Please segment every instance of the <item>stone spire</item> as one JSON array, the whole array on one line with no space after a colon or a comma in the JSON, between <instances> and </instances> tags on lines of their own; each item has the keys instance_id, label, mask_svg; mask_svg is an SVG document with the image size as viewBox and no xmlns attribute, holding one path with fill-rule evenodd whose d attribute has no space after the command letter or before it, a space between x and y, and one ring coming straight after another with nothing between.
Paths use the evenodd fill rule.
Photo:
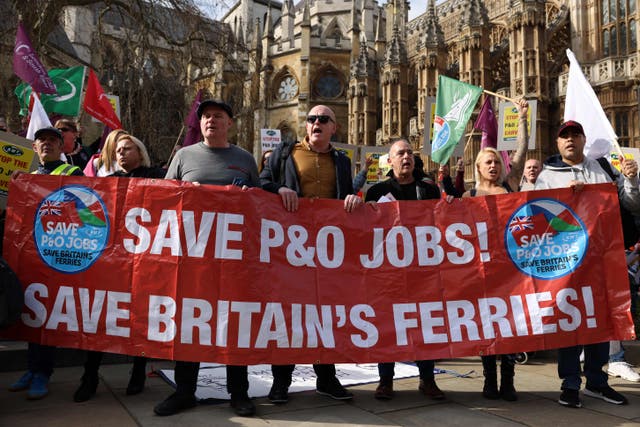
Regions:
<instances>
[{"instance_id":1,"label":"stone spire","mask_svg":"<svg viewBox=\"0 0 640 427\"><path fill-rule=\"evenodd\" d=\"M385 61L390 64L398 65L399 64L405 64L407 61L407 54L405 44L400 34L398 27L394 25L392 37L386 51Z\"/></svg>"},{"instance_id":2,"label":"stone spire","mask_svg":"<svg viewBox=\"0 0 640 427\"><path fill-rule=\"evenodd\" d=\"M309 1L311 0L305 0L305 2L303 10L303 16L301 24L301 26L310 26L310 8Z\"/></svg>"},{"instance_id":3,"label":"stone spire","mask_svg":"<svg viewBox=\"0 0 640 427\"><path fill-rule=\"evenodd\" d=\"M429 0L426 18L424 21L424 33L422 40L423 46L432 47L444 46L444 34L435 11L435 0Z\"/></svg>"},{"instance_id":4,"label":"stone spire","mask_svg":"<svg viewBox=\"0 0 640 427\"><path fill-rule=\"evenodd\" d=\"M466 26L471 27L483 27L489 25L489 20L486 9L482 1L483 0L470 0L463 2L463 9L461 19L458 25L458 31Z\"/></svg>"},{"instance_id":5,"label":"stone spire","mask_svg":"<svg viewBox=\"0 0 640 427\"><path fill-rule=\"evenodd\" d=\"M366 37L363 35L361 39L360 45L360 49L359 54L356 61L352 64L352 68L351 72L353 76L358 77L365 77L373 74L374 65L368 54L368 49Z\"/></svg>"}]
</instances>

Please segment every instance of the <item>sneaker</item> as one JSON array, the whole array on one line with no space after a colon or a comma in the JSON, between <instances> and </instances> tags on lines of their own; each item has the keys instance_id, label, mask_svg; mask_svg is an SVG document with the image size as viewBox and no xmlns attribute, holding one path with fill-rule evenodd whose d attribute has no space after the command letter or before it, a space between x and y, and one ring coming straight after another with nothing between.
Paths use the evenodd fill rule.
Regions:
<instances>
[{"instance_id":1,"label":"sneaker","mask_svg":"<svg viewBox=\"0 0 640 427\"><path fill-rule=\"evenodd\" d=\"M96 394L98 383L99 381L97 377L86 378L83 376L82 380L80 385L74 394L73 398L74 402L83 402L87 401Z\"/></svg>"},{"instance_id":2,"label":"sneaker","mask_svg":"<svg viewBox=\"0 0 640 427\"><path fill-rule=\"evenodd\" d=\"M558 403L563 406L573 408L581 408L582 406L580 399L578 390L567 389L563 389L559 399Z\"/></svg>"},{"instance_id":3,"label":"sneaker","mask_svg":"<svg viewBox=\"0 0 640 427\"><path fill-rule=\"evenodd\" d=\"M230 406L232 407L237 415L240 416L246 417L255 415L256 409L254 404L246 393L233 393L231 396Z\"/></svg>"},{"instance_id":4,"label":"sneaker","mask_svg":"<svg viewBox=\"0 0 640 427\"><path fill-rule=\"evenodd\" d=\"M318 394L330 397L335 400L350 400L353 398L353 394L345 389L340 383L337 378L333 377L328 383L321 383L319 379L316 382L316 391Z\"/></svg>"},{"instance_id":5,"label":"sneaker","mask_svg":"<svg viewBox=\"0 0 640 427\"><path fill-rule=\"evenodd\" d=\"M30 384L27 394L27 399L32 400L36 400L41 399L48 395L48 389L49 377L41 373L35 373Z\"/></svg>"},{"instance_id":6,"label":"sneaker","mask_svg":"<svg viewBox=\"0 0 640 427\"><path fill-rule=\"evenodd\" d=\"M420 380L419 389L424 395L434 400L441 400L445 399L445 395L438 387L434 378L429 380Z\"/></svg>"},{"instance_id":7,"label":"sneaker","mask_svg":"<svg viewBox=\"0 0 640 427\"><path fill-rule=\"evenodd\" d=\"M394 396L393 386L393 382L386 382L381 381L375 391L374 397L379 400L391 400Z\"/></svg>"},{"instance_id":8,"label":"sneaker","mask_svg":"<svg viewBox=\"0 0 640 427\"><path fill-rule=\"evenodd\" d=\"M278 383L274 382L272 386L268 395L268 398L271 403L278 404L283 404L288 402L288 387Z\"/></svg>"},{"instance_id":9,"label":"sneaker","mask_svg":"<svg viewBox=\"0 0 640 427\"><path fill-rule=\"evenodd\" d=\"M28 389L30 385L34 375L32 371L28 371L20 377L17 381L9 386L8 390L12 392L20 391Z\"/></svg>"},{"instance_id":10,"label":"sneaker","mask_svg":"<svg viewBox=\"0 0 640 427\"><path fill-rule=\"evenodd\" d=\"M163 401L155 406L154 409L155 414L162 416L168 416L173 415L182 411L195 407L197 403L194 395L187 395L174 393Z\"/></svg>"},{"instance_id":11,"label":"sneaker","mask_svg":"<svg viewBox=\"0 0 640 427\"><path fill-rule=\"evenodd\" d=\"M601 399L609 403L620 405L624 405L628 404L628 400L624 396L617 392L609 386L605 385L598 387L591 386L587 384L583 393L587 396Z\"/></svg>"},{"instance_id":12,"label":"sneaker","mask_svg":"<svg viewBox=\"0 0 640 427\"><path fill-rule=\"evenodd\" d=\"M640 374L633 370L631 365L629 363L622 361L618 362L609 362L607 372L609 376L615 377L619 377L627 381L634 382L640 382Z\"/></svg>"}]
</instances>

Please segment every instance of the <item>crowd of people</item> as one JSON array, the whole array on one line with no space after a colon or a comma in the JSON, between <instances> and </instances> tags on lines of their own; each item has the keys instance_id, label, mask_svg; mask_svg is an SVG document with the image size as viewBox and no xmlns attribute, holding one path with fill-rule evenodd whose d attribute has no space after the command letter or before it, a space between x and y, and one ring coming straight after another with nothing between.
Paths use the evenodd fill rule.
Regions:
<instances>
[{"instance_id":1,"label":"crowd of people","mask_svg":"<svg viewBox=\"0 0 640 427\"><path fill-rule=\"evenodd\" d=\"M460 159L452 179L448 164L441 166L434 177L425 173L420 158L415 155L408 140L400 137L389 146L388 162L391 168L386 179L368 188L364 199L356 194L364 184L366 170L354 178L349 158L330 143L337 126L335 114L328 106L314 106L306 116L306 135L301 142L284 143L263 155L259 167L250 153L229 142L228 135L233 123L233 109L223 101L210 99L202 102L197 109L203 141L175 152L167 170L152 167L144 143L124 130L114 130L108 136L100 153L91 158L77 144L77 126L72 122L60 119L54 126L37 130L33 147L40 163L34 174L83 175L98 177L143 178L166 178L204 184L256 187L279 195L284 211L297 212L300 198L325 198L342 200L346 213L354 212L364 203L376 203L382 196L398 200L421 200L462 198L504 194L509 192L568 187L580 192L586 184L612 182L617 184L621 204L631 212L640 212L640 194L638 184L638 164L633 160L621 160L621 173L584 155L586 137L582 126L573 120L560 125L556 139L558 154L546 160L543 167L537 159L526 159L528 103L522 99L515 103L519 114L518 147L511 159L508 173L501 154L492 148L481 149L475 160L475 187L466 191L464 187L464 162ZM603 367L609 361L609 374L640 382L640 377L623 358L619 341L558 349L558 373L562 382L559 404L569 407L580 408L581 371L587 379L583 394L615 404L627 404L627 399L609 386ZM30 343L28 350L28 371L8 388L12 391L27 390L27 399L40 399L48 395L48 383L54 367L55 351L53 347ZM485 378L482 394L485 398L515 401L518 397L514 386L515 364L514 354L482 356L483 373ZM154 411L159 416L171 415L195 407L199 362L175 361L176 391L155 406ZM256 408L248 394L249 384L247 366L227 366L227 390L231 397L231 406L239 416L255 415ZM354 395L339 382L334 364L314 364L317 393L338 400L350 400ZM88 351L81 382L73 397L76 402L86 401L96 393L102 352ZM295 365L272 365L273 382L267 398L274 404L287 404ZM434 379L434 360L418 360L419 392L431 399L441 400L446 397ZM386 361L378 365L379 381L374 397L380 400L393 399L394 361ZM146 377L146 358L136 357L126 394L136 394L143 391ZM499 383L497 376L497 357L501 359ZM584 349L584 369L580 364L580 355Z\"/></svg>"}]
</instances>

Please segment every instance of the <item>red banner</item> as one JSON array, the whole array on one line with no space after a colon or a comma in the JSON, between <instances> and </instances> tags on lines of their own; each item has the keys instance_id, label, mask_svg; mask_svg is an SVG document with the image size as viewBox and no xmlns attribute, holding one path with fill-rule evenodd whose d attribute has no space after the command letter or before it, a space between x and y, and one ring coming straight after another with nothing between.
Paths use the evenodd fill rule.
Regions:
<instances>
[{"instance_id":1,"label":"red banner","mask_svg":"<svg viewBox=\"0 0 640 427\"><path fill-rule=\"evenodd\" d=\"M10 332L12 336L48 344L155 357L237 364L363 362L431 359L537 350L635 337L630 314L630 298L615 187L607 184L588 186L580 194L564 189L444 201L397 202L363 206L349 215L338 200L302 200L297 213L286 213L279 197L256 188L244 191L236 187L199 186L168 180L155 180L22 175L11 183L3 252L25 287L23 323Z\"/></svg>"}]
</instances>

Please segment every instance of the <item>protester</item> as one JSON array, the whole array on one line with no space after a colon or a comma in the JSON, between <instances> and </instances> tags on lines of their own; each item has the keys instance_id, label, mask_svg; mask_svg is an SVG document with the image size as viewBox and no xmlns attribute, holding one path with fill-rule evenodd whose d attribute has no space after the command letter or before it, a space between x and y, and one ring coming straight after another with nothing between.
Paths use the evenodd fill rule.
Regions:
<instances>
[{"instance_id":1,"label":"protester","mask_svg":"<svg viewBox=\"0 0 640 427\"><path fill-rule=\"evenodd\" d=\"M28 370L21 378L9 387L9 391L18 391L27 390L27 399L34 400L44 398L48 393L49 380L53 372L55 357L55 347L32 343L28 343ZM83 174L80 168L66 163L60 159L63 148L63 137L60 131L52 126L39 129L35 133L32 147L39 160L39 165L34 174L53 175L82 176ZM15 171L11 178L17 177L21 172Z\"/></svg>"},{"instance_id":2,"label":"protester","mask_svg":"<svg viewBox=\"0 0 640 427\"><path fill-rule=\"evenodd\" d=\"M117 159L118 170L109 176L127 177L164 178L165 169L150 167L149 155L143 143L123 130L118 130L110 133L105 144L106 149L108 141L113 148ZM76 391L73 398L75 402L83 402L88 400L96 394L99 381L98 372L104 353L97 351L88 351L80 386ZM126 389L126 395L136 395L143 391L146 378L146 368L147 358L140 356L135 356L129 382Z\"/></svg>"},{"instance_id":3,"label":"protester","mask_svg":"<svg viewBox=\"0 0 640 427\"><path fill-rule=\"evenodd\" d=\"M584 155L586 138L582 125L576 121L570 120L561 125L558 131L556 141L559 154L549 157L544 163L543 169L536 181L535 190L570 187L575 191L581 191L585 184L616 182L619 198L623 207L633 212L638 212L640 205L640 194L638 186L638 164L633 160L622 158L621 163L622 174L615 172L608 166L612 175L605 171L599 161L588 158ZM598 398L610 403L619 405L628 403L627 399L608 385L607 375L602 369L607 362L609 354L609 342L599 343L567 347L558 350L558 373L562 381L562 392L558 401L563 406L577 408L582 406L579 394L581 382L580 354L584 347L584 368L581 373L587 378L584 392L586 396Z\"/></svg>"},{"instance_id":4,"label":"protester","mask_svg":"<svg viewBox=\"0 0 640 427\"><path fill-rule=\"evenodd\" d=\"M259 172L262 172L266 164L268 159L272 154L273 150L266 150L262 155L261 159Z\"/></svg>"},{"instance_id":5,"label":"protester","mask_svg":"<svg viewBox=\"0 0 640 427\"><path fill-rule=\"evenodd\" d=\"M194 182L202 184L222 185L237 184L249 186L259 186L256 162L250 153L228 142L228 133L233 123L233 115L232 108L221 100L210 100L202 101L197 110L203 141L183 148L176 152L167 172L166 178ZM155 413L162 416L171 415L196 405L195 394L199 369L199 362L176 361L175 370L176 392L154 407ZM248 396L248 377L247 366L227 366L227 390L231 395L231 405L239 416L250 416L255 414L255 406Z\"/></svg>"},{"instance_id":6,"label":"protester","mask_svg":"<svg viewBox=\"0 0 640 427\"><path fill-rule=\"evenodd\" d=\"M505 167L500 153L494 148L488 147L479 151L475 163L475 177L476 183L475 188L464 193L462 197L468 197L505 194L517 190L520 177L523 169L524 157L526 153L528 140L527 127L527 120L528 104L526 100L521 99L514 103L518 111L519 119L517 138L517 149L511 160L511 169L509 174L505 174ZM485 378L482 395L488 399L497 399L501 398L508 401L514 401L518 399L514 385L515 365L515 359L513 354L501 355L500 374L500 386L498 390L497 373L497 355L482 356L483 372Z\"/></svg>"},{"instance_id":7,"label":"protester","mask_svg":"<svg viewBox=\"0 0 640 427\"><path fill-rule=\"evenodd\" d=\"M101 151L91 157L84 170L85 176L90 176L103 177L108 176L121 169L120 168L116 160L115 149L116 140L121 135L125 133L121 128L110 132L106 137L105 142Z\"/></svg>"},{"instance_id":8,"label":"protester","mask_svg":"<svg viewBox=\"0 0 640 427\"><path fill-rule=\"evenodd\" d=\"M376 201L389 193L397 200L416 200L439 199L441 194L438 188L433 182L414 178L415 160L411 146L405 138L400 138L392 144L389 151L388 162L391 166L390 179L374 184L367 192L365 201ZM435 381L433 360L421 360L416 362L420 377L419 390L425 395L433 399L440 400L445 398L444 394L438 387ZM374 395L376 399L389 400L394 397L393 384L395 362L378 363L380 381Z\"/></svg>"},{"instance_id":9,"label":"protester","mask_svg":"<svg viewBox=\"0 0 640 427\"><path fill-rule=\"evenodd\" d=\"M367 174L370 167L373 163L373 159L371 156L367 156L365 162L365 164L353 180L353 189L355 193L358 193L366 183L367 179Z\"/></svg>"},{"instance_id":10,"label":"protester","mask_svg":"<svg viewBox=\"0 0 640 427\"><path fill-rule=\"evenodd\" d=\"M63 135L64 143L63 153L65 154L67 163L78 167L82 170L84 169L90 157L90 156L86 151L79 138L79 134L76 123L72 120L66 119L60 119L56 121L55 126Z\"/></svg>"},{"instance_id":11,"label":"protester","mask_svg":"<svg viewBox=\"0 0 640 427\"><path fill-rule=\"evenodd\" d=\"M336 130L336 121L334 112L328 106L318 105L311 109L306 119L306 136L303 141L293 144L283 142L274 151L260 177L260 181L263 189L280 195L285 209L290 212L294 212L298 209L299 197L343 199L345 211L351 212L363 203L362 199L353 193L350 159L332 146L329 141ZM335 364L313 364L314 370L317 376L316 387L317 393L338 400L350 400L354 395L342 386L336 376ZM274 381L268 396L271 403L286 403L288 399L288 389L292 380L292 375L295 365L271 365Z\"/></svg>"},{"instance_id":12,"label":"protester","mask_svg":"<svg viewBox=\"0 0 640 427\"><path fill-rule=\"evenodd\" d=\"M542 169L540 161L536 159L529 159L525 162L524 171L522 177L520 188L521 191L530 191L534 189L536 180Z\"/></svg>"}]
</instances>

